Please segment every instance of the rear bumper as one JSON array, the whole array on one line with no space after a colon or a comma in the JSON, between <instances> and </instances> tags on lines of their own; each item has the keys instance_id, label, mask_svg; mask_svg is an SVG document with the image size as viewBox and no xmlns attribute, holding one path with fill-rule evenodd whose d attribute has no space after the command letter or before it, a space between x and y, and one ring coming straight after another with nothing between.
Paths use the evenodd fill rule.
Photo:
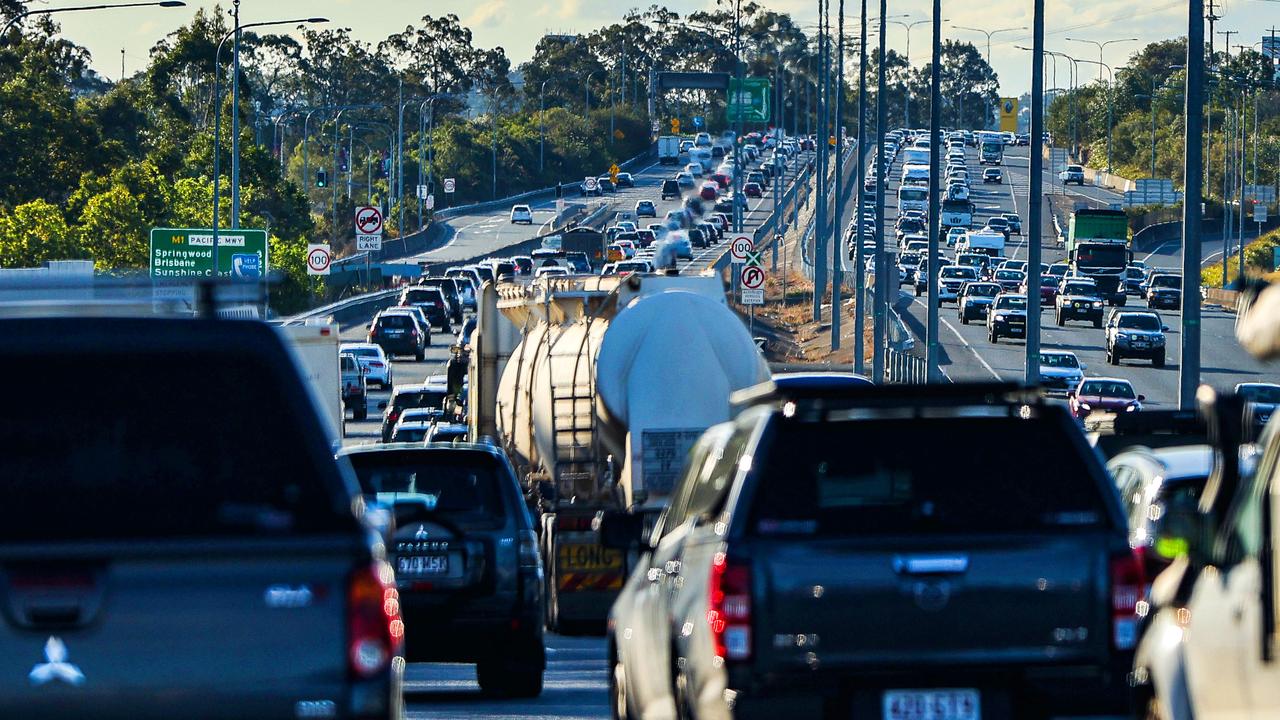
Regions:
<instances>
[{"instance_id":1,"label":"rear bumper","mask_svg":"<svg viewBox=\"0 0 1280 720\"><path fill-rule=\"evenodd\" d=\"M734 719L758 718L774 720L780 717L832 717L881 718L883 691L896 689L973 688L980 692L981 716L985 719L1024 716L1029 712L1046 711L1053 716L1129 716L1133 693L1127 681L1130 663L1126 660L1103 667L1087 665L986 667L980 668L954 667L889 670L838 670L769 674L738 685L732 671L727 696L732 698Z\"/></svg>"}]
</instances>

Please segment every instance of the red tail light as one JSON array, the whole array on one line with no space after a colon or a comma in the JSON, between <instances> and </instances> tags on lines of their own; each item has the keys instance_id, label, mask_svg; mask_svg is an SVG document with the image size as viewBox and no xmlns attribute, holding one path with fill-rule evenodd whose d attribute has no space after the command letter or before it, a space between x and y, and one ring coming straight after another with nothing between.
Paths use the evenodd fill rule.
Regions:
<instances>
[{"instance_id":1,"label":"red tail light","mask_svg":"<svg viewBox=\"0 0 1280 720\"><path fill-rule=\"evenodd\" d=\"M737 661L750 659L752 646L751 623L750 571L747 565L731 561L723 551L714 556L708 596L708 608L706 614L712 635L716 656L720 659Z\"/></svg>"},{"instance_id":2,"label":"red tail light","mask_svg":"<svg viewBox=\"0 0 1280 720\"><path fill-rule=\"evenodd\" d=\"M1135 554L1131 552L1112 557L1110 567L1112 618L1112 644L1116 650L1132 650L1136 644L1139 618L1137 613L1138 603L1142 600L1145 584L1145 576L1141 559Z\"/></svg>"},{"instance_id":3,"label":"red tail light","mask_svg":"<svg viewBox=\"0 0 1280 720\"><path fill-rule=\"evenodd\" d=\"M348 664L351 675L358 678L370 678L384 671L396 656L403 654L404 625L401 617L399 599L391 566L384 562L376 562L370 566L358 569L351 576L348 591Z\"/></svg>"},{"instance_id":4,"label":"red tail light","mask_svg":"<svg viewBox=\"0 0 1280 720\"><path fill-rule=\"evenodd\" d=\"M369 334L369 338L373 338L377 337L378 333L378 326L375 325L370 328Z\"/></svg>"}]
</instances>

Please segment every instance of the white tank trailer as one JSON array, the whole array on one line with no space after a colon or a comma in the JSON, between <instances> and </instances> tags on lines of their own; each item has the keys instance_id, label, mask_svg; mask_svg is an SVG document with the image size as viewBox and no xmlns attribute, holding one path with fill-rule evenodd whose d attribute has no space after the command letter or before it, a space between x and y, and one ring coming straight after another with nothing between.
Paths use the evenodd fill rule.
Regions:
<instances>
[{"instance_id":1,"label":"white tank trailer","mask_svg":"<svg viewBox=\"0 0 1280 720\"><path fill-rule=\"evenodd\" d=\"M474 436L493 438L507 450L538 518L546 578L548 625L553 628L603 621L629 570L624 554L601 545L590 524L600 510L623 510L645 515L647 528L666 504L690 448L706 428L731 419L730 394L768 379L768 367L742 322L727 306L723 285L717 276L626 275L529 278L484 287L473 344L469 397Z\"/></svg>"}]
</instances>

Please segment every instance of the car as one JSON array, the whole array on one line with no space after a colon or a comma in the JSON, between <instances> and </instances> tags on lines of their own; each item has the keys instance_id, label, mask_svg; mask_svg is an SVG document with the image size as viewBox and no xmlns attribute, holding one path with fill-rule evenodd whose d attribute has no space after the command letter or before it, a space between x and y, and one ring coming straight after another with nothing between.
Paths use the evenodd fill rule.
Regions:
<instances>
[{"instance_id":1,"label":"car","mask_svg":"<svg viewBox=\"0 0 1280 720\"><path fill-rule=\"evenodd\" d=\"M1002 213L1001 216L1006 222L1010 233L1018 235L1022 235L1022 226L1021 217L1016 213Z\"/></svg>"},{"instance_id":2,"label":"car","mask_svg":"<svg viewBox=\"0 0 1280 720\"><path fill-rule=\"evenodd\" d=\"M411 422L432 424L438 422L449 422L449 417L443 408L407 408L401 412L397 425Z\"/></svg>"},{"instance_id":3,"label":"car","mask_svg":"<svg viewBox=\"0 0 1280 720\"><path fill-rule=\"evenodd\" d=\"M531 256L513 256L509 259L516 265L518 275L526 276L532 274L533 264ZM461 318L454 318L455 322L461 322ZM446 299L448 299L448 295L446 292Z\"/></svg>"},{"instance_id":4,"label":"car","mask_svg":"<svg viewBox=\"0 0 1280 720\"><path fill-rule=\"evenodd\" d=\"M898 254L898 264L900 284L914 283L917 269L922 259L921 253L913 251L909 251Z\"/></svg>"},{"instance_id":5,"label":"car","mask_svg":"<svg viewBox=\"0 0 1280 720\"><path fill-rule=\"evenodd\" d=\"M1082 165L1071 164L1058 174L1059 179L1064 185L1074 183L1083 187L1085 180L1085 174Z\"/></svg>"},{"instance_id":6,"label":"car","mask_svg":"<svg viewBox=\"0 0 1280 720\"><path fill-rule=\"evenodd\" d=\"M350 353L358 362L363 370L367 382L374 382L382 389L389 389L393 384L393 371L391 362L381 346L371 343L342 343L339 349L340 353Z\"/></svg>"},{"instance_id":7,"label":"car","mask_svg":"<svg viewBox=\"0 0 1280 720\"><path fill-rule=\"evenodd\" d=\"M621 232L628 233L634 233L638 228L637 224L633 221L627 220L620 220L615 225Z\"/></svg>"},{"instance_id":8,"label":"car","mask_svg":"<svg viewBox=\"0 0 1280 720\"><path fill-rule=\"evenodd\" d=\"M689 163L684 167L684 171L690 173L694 178L699 178L703 176L704 172L703 166L699 163Z\"/></svg>"},{"instance_id":9,"label":"car","mask_svg":"<svg viewBox=\"0 0 1280 720\"><path fill-rule=\"evenodd\" d=\"M635 232L637 246L640 248L647 248L653 244L657 238L655 231L650 229L642 229Z\"/></svg>"},{"instance_id":10,"label":"car","mask_svg":"<svg viewBox=\"0 0 1280 720\"><path fill-rule=\"evenodd\" d=\"M690 189L695 186L695 181L692 175L686 172L682 172L677 174L676 178L675 178L678 185L681 190Z\"/></svg>"},{"instance_id":11,"label":"car","mask_svg":"<svg viewBox=\"0 0 1280 720\"><path fill-rule=\"evenodd\" d=\"M1125 269L1125 282L1126 294L1131 295L1144 295L1144 289L1146 285L1147 273L1144 269L1135 266L1131 264Z\"/></svg>"},{"instance_id":12,"label":"car","mask_svg":"<svg viewBox=\"0 0 1280 720\"><path fill-rule=\"evenodd\" d=\"M977 270L980 279L988 279L990 274L990 268L991 260L990 256L980 253L963 252L956 255L954 264L961 266L971 267Z\"/></svg>"},{"instance_id":13,"label":"car","mask_svg":"<svg viewBox=\"0 0 1280 720\"><path fill-rule=\"evenodd\" d=\"M720 186L714 182L707 182L702 185L699 191L699 197L703 200L713 202L718 198Z\"/></svg>"},{"instance_id":14,"label":"car","mask_svg":"<svg viewBox=\"0 0 1280 720\"><path fill-rule=\"evenodd\" d=\"M389 443L422 443L435 423L426 421L408 421L401 419L392 430Z\"/></svg>"},{"instance_id":15,"label":"car","mask_svg":"<svg viewBox=\"0 0 1280 720\"><path fill-rule=\"evenodd\" d=\"M1084 379L1068 393L1068 404L1074 416L1078 419L1083 419L1095 412L1125 413L1141 411L1145 396L1137 394L1129 380L1120 378L1093 377Z\"/></svg>"},{"instance_id":16,"label":"car","mask_svg":"<svg viewBox=\"0 0 1280 720\"><path fill-rule=\"evenodd\" d=\"M425 277L419 279L416 285L424 287L433 287L440 290L445 299L448 306L450 317L453 322L462 322L465 309L465 301L460 287L462 281L449 277ZM532 266L532 258L524 257L516 257L511 260L517 265L520 274L530 274Z\"/></svg>"},{"instance_id":17,"label":"car","mask_svg":"<svg viewBox=\"0 0 1280 720\"><path fill-rule=\"evenodd\" d=\"M921 218L907 217L900 217L896 224L896 229L895 233L898 240L901 241L908 235L917 234L924 234L927 230L927 225Z\"/></svg>"},{"instance_id":18,"label":"car","mask_svg":"<svg viewBox=\"0 0 1280 720\"><path fill-rule=\"evenodd\" d=\"M22 403L24 421L6 412L0 471L3 482L3 627L0 654L13 669L2 690L5 718L210 718L225 714L285 719L313 706L339 717L400 718L403 713L403 655L392 570L381 557L381 542L353 501L350 476L331 456L336 431L317 411L288 342L277 329L263 322L132 315L89 304L46 312L34 305L0 319L0 366L39 368L65 378L88 369L95 382L32 383L7 390L7 401Z\"/></svg>"},{"instance_id":19,"label":"car","mask_svg":"<svg viewBox=\"0 0 1280 720\"><path fill-rule=\"evenodd\" d=\"M709 241L713 244L717 243L724 236L724 231L720 229L719 224L704 221L697 223L697 226L704 231L707 236Z\"/></svg>"},{"instance_id":20,"label":"car","mask_svg":"<svg viewBox=\"0 0 1280 720\"><path fill-rule=\"evenodd\" d=\"M708 247L710 243L704 231L700 228L694 228L688 229L687 234L689 241L693 247L700 248L704 248Z\"/></svg>"},{"instance_id":21,"label":"car","mask_svg":"<svg viewBox=\"0 0 1280 720\"><path fill-rule=\"evenodd\" d=\"M1280 404L1280 384L1260 382L1237 383L1233 391L1245 401L1246 415L1250 422L1252 431L1256 436L1266 426L1276 409Z\"/></svg>"},{"instance_id":22,"label":"car","mask_svg":"<svg viewBox=\"0 0 1280 720\"><path fill-rule=\"evenodd\" d=\"M459 442L448 445L363 445L342 449L338 456L351 465L366 503L390 505L397 520L394 539L387 543L387 556L394 569L404 627L405 659L414 662L474 663L481 691L489 696L531 698L541 694L546 663L543 623L543 574L538 541L516 475L504 452L493 445ZM455 426L437 424L437 436L455 432Z\"/></svg>"},{"instance_id":23,"label":"car","mask_svg":"<svg viewBox=\"0 0 1280 720\"><path fill-rule=\"evenodd\" d=\"M654 272L654 267L648 260L640 259L624 261L613 264L609 272L602 272L603 275L620 275L624 276L634 273L650 273Z\"/></svg>"},{"instance_id":24,"label":"car","mask_svg":"<svg viewBox=\"0 0 1280 720\"><path fill-rule=\"evenodd\" d=\"M411 355L420 363L425 357L425 348L429 342L430 331L429 327L423 327L413 315L405 311L383 310L368 324L366 342L379 345L390 358L396 355Z\"/></svg>"},{"instance_id":25,"label":"car","mask_svg":"<svg viewBox=\"0 0 1280 720\"><path fill-rule=\"evenodd\" d=\"M1001 293L1002 289L999 284L992 282L969 282L962 285L957 302L957 315L962 324L967 324L974 319L985 319L996 297Z\"/></svg>"},{"instance_id":26,"label":"car","mask_svg":"<svg viewBox=\"0 0 1280 720\"><path fill-rule=\"evenodd\" d=\"M970 189L968 185L963 182L951 182L947 184L946 193L946 199L956 201L967 201L970 197Z\"/></svg>"},{"instance_id":27,"label":"car","mask_svg":"<svg viewBox=\"0 0 1280 720\"><path fill-rule=\"evenodd\" d=\"M1027 295L1021 294L1000 293L994 300L987 316L987 331L988 341L992 343L998 343L1001 337L1026 338L1027 309Z\"/></svg>"},{"instance_id":28,"label":"car","mask_svg":"<svg viewBox=\"0 0 1280 720\"><path fill-rule=\"evenodd\" d=\"M963 284L980 280L979 274L976 268L970 266L948 265L940 268L938 286L938 302L939 306L949 301L958 303L959 293Z\"/></svg>"},{"instance_id":29,"label":"car","mask_svg":"<svg viewBox=\"0 0 1280 720\"><path fill-rule=\"evenodd\" d=\"M606 176L597 177L597 185L601 192L616 193L618 192L618 187L607 174Z\"/></svg>"},{"instance_id":30,"label":"car","mask_svg":"<svg viewBox=\"0 0 1280 720\"><path fill-rule=\"evenodd\" d=\"M1096 284L1091 278L1064 278L1058 288L1054 300L1056 325L1063 327L1067 321L1082 320L1092 323L1095 328L1102 328L1104 303L1098 292Z\"/></svg>"},{"instance_id":31,"label":"car","mask_svg":"<svg viewBox=\"0 0 1280 720\"><path fill-rule=\"evenodd\" d=\"M735 396L746 408L731 422L711 427L692 447L666 513L649 529L619 512L603 514L599 530L607 545L635 553L636 565L610 611L606 642L611 706L615 717L763 718L931 718L1030 717L1051 707L1055 714L1121 716L1127 712L1132 645L1126 631L1138 622L1133 556L1116 492L1100 461L1061 406L1002 397L986 386L929 394L910 386L865 387L852 375L789 391L785 377Z\"/></svg>"},{"instance_id":32,"label":"car","mask_svg":"<svg viewBox=\"0 0 1280 720\"><path fill-rule=\"evenodd\" d=\"M1154 272L1146 282L1146 297L1147 307L1152 309L1167 308L1176 310L1180 309L1182 300L1182 276L1175 274Z\"/></svg>"},{"instance_id":33,"label":"car","mask_svg":"<svg viewBox=\"0 0 1280 720\"><path fill-rule=\"evenodd\" d=\"M989 230L1002 233L1007 240L1011 233L1011 227L1007 219L1002 216L993 216L986 221L985 228Z\"/></svg>"},{"instance_id":34,"label":"car","mask_svg":"<svg viewBox=\"0 0 1280 720\"><path fill-rule=\"evenodd\" d=\"M455 444L467 442L469 435L469 425L462 423L436 422L431 426L423 440L427 444Z\"/></svg>"},{"instance_id":35,"label":"car","mask_svg":"<svg viewBox=\"0 0 1280 720\"><path fill-rule=\"evenodd\" d=\"M705 147L710 148L714 144L711 135L707 132L698 132L695 136L693 143L695 147Z\"/></svg>"},{"instance_id":36,"label":"car","mask_svg":"<svg viewBox=\"0 0 1280 720\"><path fill-rule=\"evenodd\" d=\"M984 184L990 183L1001 184L1003 183L1003 174L1000 168L988 168L983 171L982 178Z\"/></svg>"},{"instance_id":37,"label":"car","mask_svg":"<svg viewBox=\"0 0 1280 720\"><path fill-rule=\"evenodd\" d=\"M631 188L635 187L633 175L627 172L619 172L616 177L616 185L620 188Z\"/></svg>"},{"instance_id":38,"label":"car","mask_svg":"<svg viewBox=\"0 0 1280 720\"><path fill-rule=\"evenodd\" d=\"M657 209L655 203L649 200L641 200L636 203L634 210L636 217L657 217Z\"/></svg>"},{"instance_id":39,"label":"car","mask_svg":"<svg viewBox=\"0 0 1280 720\"><path fill-rule=\"evenodd\" d=\"M1143 358L1150 359L1154 367L1164 367L1166 360L1166 339L1165 334L1168 330L1157 313L1149 311L1123 310L1114 310L1106 322L1106 356L1108 364L1119 365L1124 358Z\"/></svg>"},{"instance_id":40,"label":"car","mask_svg":"<svg viewBox=\"0 0 1280 720\"><path fill-rule=\"evenodd\" d=\"M1055 305L1057 294L1058 282L1052 275L1043 275L1040 277L1039 300L1039 305L1042 307L1048 305ZM1024 273L1024 279L1019 291L1021 294L1029 296L1033 293L1028 283L1034 282Z\"/></svg>"},{"instance_id":41,"label":"car","mask_svg":"<svg viewBox=\"0 0 1280 720\"><path fill-rule=\"evenodd\" d=\"M535 279L551 276L567 276L571 274L567 268L560 266L543 266L535 269L534 275Z\"/></svg>"},{"instance_id":42,"label":"car","mask_svg":"<svg viewBox=\"0 0 1280 720\"><path fill-rule=\"evenodd\" d=\"M519 223L532 224L533 220L533 213L528 205L514 205L510 212L510 222L514 224Z\"/></svg>"},{"instance_id":43,"label":"car","mask_svg":"<svg viewBox=\"0 0 1280 720\"><path fill-rule=\"evenodd\" d=\"M755 198L759 198L763 196L763 189L758 183L752 182L748 182L743 187L743 193L746 197Z\"/></svg>"},{"instance_id":44,"label":"car","mask_svg":"<svg viewBox=\"0 0 1280 720\"><path fill-rule=\"evenodd\" d=\"M391 435L403 411L410 408L426 408L447 409L448 389L446 385L439 383L425 383L412 385L399 385L394 387L391 398L387 401L379 403L379 409L383 411L380 436L383 443L390 442Z\"/></svg>"},{"instance_id":45,"label":"car","mask_svg":"<svg viewBox=\"0 0 1280 720\"><path fill-rule=\"evenodd\" d=\"M1002 268L996 270L993 274L992 280L998 283L1004 292L1018 292L1025 282L1025 273L1019 270L1013 269Z\"/></svg>"},{"instance_id":46,"label":"car","mask_svg":"<svg viewBox=\"0 0 1280 720\"><path fill-rule=\"evenodd\" d=\"M445 277L454 279L459 295L464 310L476 310L476 294L481 284L479 277L472 269L461 267L456 267L445 270Z\"/></svg>"},{"instance_id":47,"label":"car","mask_svg":"<svg viewBox=\"0 0 1280 720\"><path fill-rule=\"evenodd\" d=\"M769 188L769 181L766 174L759 170L748 172L746 179L747 183L757 183L763 188Z\"/></svg>"},{"instance_id":48,"label":"car","mask_svg":"<svg viewBox=\"0 0 1280 720\"><path fill-rule=\"evenodd\" d=\"M449 310L442 291L438 288L424 285L407 287L400 293L399 304L420 307L429 319L432 326L448 333L452 332ZM515 275L515 264L508 261L503 264L504 274L509 275ZM426 344L430 344L429 337Z\"/></svg>"},{"instance_id":49,"label":"car","mask_svg":"<svg viewBox=\"0 0 1280 720\"><path fill-rule=\"evenodd\" d=\"M676 258L683 259L692 260L692 245L689 238L683 234L671 234L661 242L669 243Z\"/></svg>"},{"instance_id":50,"label":"car","mask_svg":"<svg viewBox=\"0 0 1280 720\"><path fill-rule=\"evenodd\" d=\"M1039 383L1046 393L1058 393L1065 394L1076 388L1084 377L1084 372L1088 367L1081 363L1074 352L1062 350L1042 350L1040 354L1039 367Z\"/></svg>"},{"instance_id":51,"label":"car","mask_svg":"<svg viewBox=\"0 0 1280 720\"><path fill-rule=\"evenodd\" d=\"M356 356L348 352L339 352L339 362L341 389L341 397L344 408L352 411L354 420L363 422L367 417L367 380L364 370Z\"/></svg>"},{"instance_id":52,"label":"car","mask_svg":"<svg viewBox=\"0 0 1280 720\"><path fill-rule=\"evenodd\" d=\"M684 187L679 180L673 179L663 180L661 188L660 194L661 200L676 199L680 198ZM688 177L692 180L692 176Z\"/></svg>"},{"instance_id":53,"label":"car","mask_svg":"<svg viewBox=\"0 0 1280 720\"><path fill-rule=\"evenodd\" d=\"M1065 263L1053 263L1043 270L1041 275L1053 278L1056 283L1065 277L1070 271L1070 266Z\"/></svg>"},{"instance_id":54,"label":"car","mask_svg":"<svg viewBox=\"0 0 1280 720\"><path fill-rule=\"evenodd\" d=\"M728 188L731 182L731 178L729 175L722 172L715 172L708 178L715 182L722 190Z\"/></svg>"},{"instance_id":55,"label":"car","mask_svg":"<svg viewBox=\"0 0 1280 720\"><path fill-rule=\"evenodd\" d=\"M945 241L946 247L955 247L959 241L963 239L967 236L968 232L966 229L959 227L953 227L948 230Z\"/></svg>"}]
</instances>

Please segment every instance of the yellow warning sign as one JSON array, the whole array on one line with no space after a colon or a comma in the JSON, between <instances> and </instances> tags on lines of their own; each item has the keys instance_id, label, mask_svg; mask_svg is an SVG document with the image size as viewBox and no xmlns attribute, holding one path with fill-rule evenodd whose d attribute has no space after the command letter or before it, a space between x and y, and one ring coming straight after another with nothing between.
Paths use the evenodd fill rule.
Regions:
<instances>
[{"instance_id":1,"label":"yellow warning sign","mask_svg":"<svg viewBox=\"0 0 1280 720\"><path fill-rule=\"evenodd\" d=\"M1017 98L1000 98L1000 130L1003 132L1017 132L1018 126L1019 102Z\"/></svg>"}]
</instances>

